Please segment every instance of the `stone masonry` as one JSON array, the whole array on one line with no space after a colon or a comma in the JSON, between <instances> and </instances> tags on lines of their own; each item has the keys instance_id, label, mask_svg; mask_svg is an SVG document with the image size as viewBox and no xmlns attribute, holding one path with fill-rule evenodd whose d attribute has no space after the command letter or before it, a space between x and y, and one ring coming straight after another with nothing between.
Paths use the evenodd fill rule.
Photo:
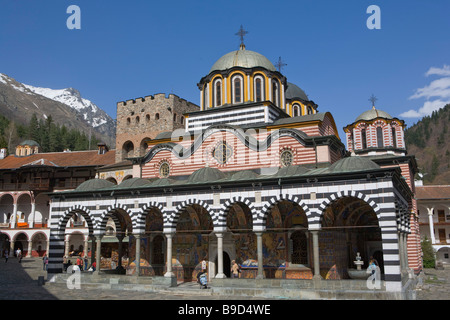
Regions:
<instances>
[{"instance_id":1,"label":"stone masonry","mask_svg":"<svg viewBox=\"0 0 450 320\"><path fill-rule=\"evenodd\" d=\"M170 132L176 129L185 127L185 121L184 114L190 112L199 110L200 107L171 93L167 98L165 94L156 94L153 96L148 96L141 98L119 102L117 104L117 125L116 148L116 162L122 161L129 157L137 157L145 155L148 142L155 138L159 134L163 132Z\"/></svg>"}]
</instances>

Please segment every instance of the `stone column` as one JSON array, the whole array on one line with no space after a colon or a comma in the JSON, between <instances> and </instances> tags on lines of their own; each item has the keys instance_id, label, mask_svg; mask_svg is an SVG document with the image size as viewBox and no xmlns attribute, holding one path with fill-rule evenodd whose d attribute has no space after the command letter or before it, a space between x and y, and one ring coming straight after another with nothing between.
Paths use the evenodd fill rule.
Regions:
<instances>
[{"instance_id":1,"label":"stone column","mask_svg":"<svg viewBox=\"0 0 450 320\"><path fill-rule=\"evenodd\" d=\"M217 252L218 264L217 269L218 271L215 277L216 278L226 278L225 274L223 272L223 233L216 233L217 241Z\"/></svg>"},{"instance_id":2,"label":"stone column","mask_svg":"<svg viewBox=\"0 0 450 320\"><path fill-rule=\"evenodd\" d=\"M172 240L173 234L171 233L166 233L167 245L167 263L166 272L164 275L164 277L175 277L174 273L172 271Z\"/></svg>"},{"instance_id":3,"label":"stone column","mask_svg":"<svg viewBox=\"0 0 450 320\"><path fill-rule=\"evenodd\" d=\"M319 250L319 242L318 231L316 230L312 231L311 230L313 242L313 249L314 269L314 274L313 279L322 279L322 277L320 275L320 269Z\"/></svg>"},{"instance_id":4,"label":"stone column","mask_svg":"<svg viewBox=\"0 0 450 320\"><path fill-rule=\"evenodd\" d=\"M32 240L31 238L28 242L27 254L26 257L29 258L27 257L32 257Z\"/></svg>"},{"instance_id":5,"label":"stone column","mask_svg":"<svg viewBox=\"0 0 450 320\"><path fill-rule=\"evenodd\" d=\"M139 277L140 275L140 254L141 236L140 234L136 234L135 236L136 242L136 273L135 275Z\"/></svg>"},{"instance_id":6,"label":"stone column","mask_svg":"<svg viewBox=\"0 0 450 320\"><path fill-rule=\"evenodd\" d=\"M95 274L99 275L101 264L101 244L102 236L96 236L96 250L95 255L96 267Z\"/></svg>"},{"instance_id":7,"label":"stone column","mask_svg":"<svg viewBox=\"0 0 450 320\"><path fill-rule=\"evenodd\" d=\"M70 245L69 240L70 235L65 235L65 246L64 255L67 256L69 255L69 249Z\"/></svg>"},{"instance_id":8,"label":"stone column","mask_svg":"<svg viewBox=\"0 0 450 320\"><path fill-rule=\"evenodd\" d=\"M88 257L88 248L89 244L88 241L89 235L87 235L85 236L84 247L84 257Z\"/></svg>"},{"instance_id":9,"label":"stone column","mask_svg":"<svg viewBox=\"0 0 450 320\"><path fill-rule=\"evenodd\" d=\"M12 216L10 220L11 224L11 228L16 228L17 222L17 210L18 206L17 204L13 204L13 212Z\"/></svg>"},{"instance_id":10,"label":"stone column","mask_svg":"<svg viewBox=\"0 0 450 320\"><path fill-rule=\"evenodd\" d=\"M434 231L433 213L433 208L427 208L429 221L429 227L431 240L432 244L435 244L436 242Z\"/></svg>"},{"instance_id":11,"label":"stone column","mask_svg":"<svg viewBox=\"0 0 450 320\"><path fill-rule=\"evenodd\" d=\"M263 255L262 232L256 232L257 240L257 251L258 269L256 278L259 279L263 279L264 277L263 259Z\"/></svg>"},{"instance_id":12,"label":"stone column","mask_svg":"<svg viewBox=\"0 0 450 320\"><path fill-rule=\"evenodd\" d=\"M118 239L118 269L121 270L122 268L122 264L123 246L123 236L119 236Z\"/></svg>"},{"instance_id":13,"label":"stone column","mask_svg":"<svg viewBox=\"0 0 450 320\"><path fill-rule=\"evenodd\" d=\"M404 247L403 237L403 233L399 231L398 234L399 244L398 242L399 250L400 268L400 269L402 273L405 272L404 261L404 256L405 258L404 252L405 248Z\"/></svg>"},{"instance_id":14,"label":"stone column","mask_svg":"<svg viewBox=\"0 0 450 320\"><path fill-rule=\"evenodd\" d=\"M29 228L34 228L35 220L35 208L36 206L34 202L32 202L31 205L31 214L32 218L30 222L29 220Z\"/></svg>"},{"instance_id":15,"label":"stone column","mask_svg":"<svg viewBox=\"0 0 450 320\"><path fill-rule=\"evenodd\" d=\"M404 246L404 266L407 271L409 270L408 252L408 233L404 232L406 233L403 233L404 241L403 240Z\"/></svg>"}]
</instances>

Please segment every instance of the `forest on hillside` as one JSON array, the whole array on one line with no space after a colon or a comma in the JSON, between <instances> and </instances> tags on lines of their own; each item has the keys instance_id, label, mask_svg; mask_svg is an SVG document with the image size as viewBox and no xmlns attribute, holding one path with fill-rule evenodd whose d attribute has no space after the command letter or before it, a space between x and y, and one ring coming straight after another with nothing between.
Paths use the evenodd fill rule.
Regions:
<instances>
[{"instance_id":1,"label":"forest on hillside","mask_svg":"<svg viewBox=\"0 0 450 320\"><path fill-rule=\"evenodd\" d=\"M61 152L68 149L74 151L96 149L99 141L93 134L82 132L76 129L68 129L63 125L55 124L50 114L46 119L38 119L34 113L28 124L22 125L8 119L0 114L0 148L7 148L9 153L14 153L16 146L24 140L33 140L40 144L40 152Z\"/></svg>"},{"instance_id":2,"label":"forest on hillside","mask_svg":"<svg viewBox=\"0 0 450 320\"><path fill-rule=\"evenodd\" d=\"M408 154L415 155L418 164L420 176L417 178L423 177L424 184L450 184L450 131L448 125L450 121L450 104L447 104L446 106L434 112L430 115L423 118L411 127L405 130L405 142L408 150Z\"/></svg>"}]
</instances>

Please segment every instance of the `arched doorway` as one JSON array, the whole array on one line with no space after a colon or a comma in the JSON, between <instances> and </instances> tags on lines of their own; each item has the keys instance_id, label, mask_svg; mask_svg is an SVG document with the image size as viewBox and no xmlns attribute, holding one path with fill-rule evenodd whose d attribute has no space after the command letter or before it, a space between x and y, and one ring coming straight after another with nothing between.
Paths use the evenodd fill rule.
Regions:
<instances>
[{"instance_id":1,"label":"arched doorway","mask_svg":"<svg viewBox=\"0 0 450 320\"><path fill-rule=\"evenodd\" d=\"M214 239L215 235L211 234L213 230L213 224L212 219L208 211L202 206L196 204L192 204L181 209L176 228L176 233L173 239L172 259L173 263L173 270L177 277L178 281L197 281L197 275L201 270L201 262L204 260L209 261L209 248L210 240ZM208 265L208 274L210 269Z\"/></svg>"},{"instance_id":2,"label":"arched doorway","mask_svg":"<svg viewBox=\"0 0 450 320\"><path fill-rule=\"evenodd\" d=\"M311 279L313 274L310 266L311 256L311 243L308 231L308 223L306 215L304 211L300 205L294 202L286 200L279 200L271 209L267 214L266 225L266 231L263 235L264 272L266 278L304 278Z\"/></svg>"},{"instance_id":3,"label":"arched doorway","mask_svg":"<svg viewBox=\"0 0 450 320\"><path fill-rule=\"evenodd\" d=\"M353 197L343 197L330 203L325 209L322 216L322 228L319 234L319 242L322 248L325 247L330 250L323 250L320 257L320 265L322 276L326 279L348 279L348 269L352 269L356 268L354 262L358 253L364 262L363 268L367 268L369 259L373 256L377 261L383 278L384 270L381 230L379 226L377 215L369 204L359 198Z\"/></svg>"},{"instance_id":4,"label":"arched doorway","mask_svg":"<svg viewBox=\"0 0 450 320\"><path fill-rule=\"evenodd\" d=\"M230 257L226 251L223 251L223 272L227 278L230 278L231 276L231 261ZM218 257L216 257L215 261L215 265L217 269L218 267Z\"/></svg>"}]
</instances>

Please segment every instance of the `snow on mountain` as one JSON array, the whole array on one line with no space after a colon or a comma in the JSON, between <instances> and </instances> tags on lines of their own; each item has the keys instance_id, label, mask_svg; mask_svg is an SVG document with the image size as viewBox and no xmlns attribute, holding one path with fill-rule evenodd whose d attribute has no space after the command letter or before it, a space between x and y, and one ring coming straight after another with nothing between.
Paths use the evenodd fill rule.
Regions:
<instances>
[{"instance_id":1,"label":"snow on mountain","mask_svg":"<svg viewBox=\"0 0 450 320\"><path fill-rule=\"evenodd\" d=\"M78 111L91 126L95 128L113 120L106 113L89 100L82 98L80 92L74 88L56 89L37 87L13 81L6 75L0 73L0 82L11 85L15 89L28 94L38 94L55 101L60 102Z\"/></svg>"}]
</instances>

